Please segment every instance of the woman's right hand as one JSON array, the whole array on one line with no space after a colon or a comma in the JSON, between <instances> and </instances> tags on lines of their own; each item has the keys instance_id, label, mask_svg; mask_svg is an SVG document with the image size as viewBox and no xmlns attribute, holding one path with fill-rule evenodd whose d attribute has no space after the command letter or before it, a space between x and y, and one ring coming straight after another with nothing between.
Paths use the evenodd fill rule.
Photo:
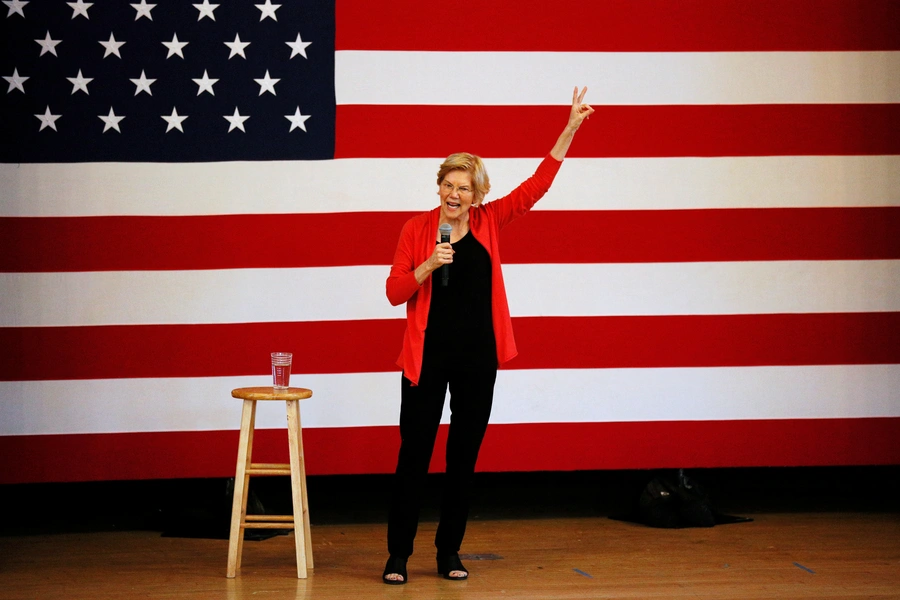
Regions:
<instances>
[{"instance_id":1,"label":"woman's right hand","mask_svg":"<svg viewBox=\"0 0 900 600\"><path fill-rule=\"evenodd\" d=\"M428 276L443 265L452 263L453 259L454 250L449 242L444 242L436 245L432 254L429 258L416 269L416 279L421 286L428 277Z\"/></svg>"},{"instance_id":2,"label":"woman's right hand","mask_svg":"<svg viewBox=\"0 0 900 600\"><path fill-rule=\"evenodd\" d=\"M432 272L445 264L449 264L452 263L454 251L450 243L448 242L444 242L436 245L432 255L428 260L429 265Z\"/></svg>"}]
</instances>

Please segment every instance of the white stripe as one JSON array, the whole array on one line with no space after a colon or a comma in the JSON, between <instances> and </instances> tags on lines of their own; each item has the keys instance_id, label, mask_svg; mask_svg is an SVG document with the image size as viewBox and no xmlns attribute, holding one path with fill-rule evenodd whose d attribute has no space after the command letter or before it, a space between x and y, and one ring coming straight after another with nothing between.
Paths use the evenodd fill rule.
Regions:
<instances>
[{"instance_id":1,"label":"white stripe","mask_svg":"<svg viewBox=\"0 0 900 600\"><path fill-rule=\"evenodd\" d=\"M4 296L0 312L0 327L273 322L404 318L404 306L390 307L383 292L388 266L338 268L0 274ZM504 265L504 275L513 316L562 316L857 312L900 311L900 260L886 261L794 261L559 265L555 264Z\"/></svg>"},{"instance_id":2,"label":"white stripe","mask_svg":"<svg viewBox=\"0 0 900 600\"><path fill-rule=\"evenodd\" d=\"M391 307L385 296L385 282L389 267L370 267L172 271L142 271L0 274L5 297L0 312L0 326L62 326L120 324L181 324L304 321L347 319L404 318L404 307Z\"/></svg>"},{"instance_id":3,"label":"white stripe","mask_svg":"<svg viewBox=\"0 0 900 600\"><path fill-rule=\"evenodd\" d=\"M392 211L425 211L437 205L435 177L441 157L424 159L353 159L329 161L157 164L142 163L32 164L0 164L0 216L194 215ZM819 156L605 159L567 159L548 196L536 206L538 210L588 210L882 206L900 206L900 156ZM500 197L533 173L539 163L538 159L492 159L486 162L493 189L487 200Z\"/></svg>"},{"instance_id":4,"label":"white stripe","mask_svg":"<svg viewBox=\"0 0 900 600\"><path fill-rule=\"evenodd\" d=\"M634 264L542 265L507 265L504 270L511 313L517 316L661 315L812 313L900 311L900 261L774 261L769 262L644 263Z\"/></svg>"},{"instance_id":5,"label":"white stripe","mask_svg":"<svg viewBox=\"0 0 900 600\"><path fill-rule=\"evenodd\" d=\"M493 423L594 422L900 417L900 365L835 366L501 371L498 376L492 418ZM240 401L230 397L231 388L271 384L271 378L262 377L193 378L24 382L0 382L0 435L23 435L206 430L235 430L240 424ZM397 425L399 416L400 373L336 375L293 375L292 385L313 389L313 397L301 403L303 427L348 427ZM256 422L260 428L284 428L284 404L262 402ZM448 406L442 421L448 422Z\"/></svg>"},{"instance_id":6,"label":"white stripe","mask_svg":"<svg viewBox=\"0 0 900 600\"><path fill-rule=\"evenodd\" d=\"M590 88L585 100L595 105L744 104L793 103L888 103L900 101L900 52L673 52L669 53L619 52L578 53L552 52L466 52L338 51L335 58L335 88L337 104L414 105L570 105L570 92L576 84Z\"/></svg>"}]
</instances>

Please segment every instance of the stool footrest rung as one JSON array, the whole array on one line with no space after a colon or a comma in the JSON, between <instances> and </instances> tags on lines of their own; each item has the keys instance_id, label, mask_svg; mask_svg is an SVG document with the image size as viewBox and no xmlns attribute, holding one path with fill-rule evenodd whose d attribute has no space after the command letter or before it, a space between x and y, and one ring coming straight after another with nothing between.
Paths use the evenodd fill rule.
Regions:
<instances>
[{"instance_id":1,"label":"stool footrest rung","mask_svg":"<svg viewBox=\"0 0 900 600\"><path fill-rule=\"evenodd\" d=\"M246 522L241 524L241 527L247 529L293 529L293 520L289 521L267 522Z\"/></svg>"},{"instance_id":2,"label":"stool footrest rung","mask_svg":"<svg viewBox=\"0 0 900 600\"><path fill-rule=\"evenodd\" d=\"M246 470L247 475L257 475L261 476L270 475L291 475L290 464L276 463L252 463Z\"/></svg>"},{"instance_id":3,"label":"stool footrest rung","mask_svg":"<svg viewBox=\"0 0 900 600\"><path fill-rule=\"evenodd\" d=\"M257 522L269 521L276 522L293 522L293 515L245 515L245 521L252 522L250 521Z\"/></svg>"}]
</instances>

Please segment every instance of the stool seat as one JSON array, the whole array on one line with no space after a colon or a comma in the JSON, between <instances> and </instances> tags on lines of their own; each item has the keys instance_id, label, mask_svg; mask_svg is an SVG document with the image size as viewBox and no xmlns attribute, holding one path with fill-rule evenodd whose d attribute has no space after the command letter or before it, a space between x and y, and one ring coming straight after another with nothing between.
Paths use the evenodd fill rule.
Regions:
<instances>
[{"instance_id":1,"label":"stool seat","mask_svg":"<svg viewBox=\"0 0 900 600\"><path fill-rule=\"evenodd\" d=\"M312 391L305 388L276 389L272 387L246 387L232 390L232 397L243 400L242 417L236 469L226 576L232 579L240 568L245 528L284 529L287 525L294 528L298 578L307 578L307 569L313 569L313 563L308 504L305 476L305 465L300 418L299 401L312 397ZM290 459L289 464L252 463L252 450L257 401L274 401L286 402L288 439ZM267 476L288 474L291 478L293 515L247 515L246 511L250 476Z\"/></svg>"},{"instance_id":2,"label":"stool seat","mask_svg":"<svg viewBox=\"0 0 900 600\"><path fill-rule=\"evenodd\" d=\"M276 400L281 401L309 399L312 395L312 391L308 389L292 387L285 389L276 389L270 386L268 387L247 387L234 389L231 393L232 397L245 400L268 401Z\"/></svg>"}]
</instances>

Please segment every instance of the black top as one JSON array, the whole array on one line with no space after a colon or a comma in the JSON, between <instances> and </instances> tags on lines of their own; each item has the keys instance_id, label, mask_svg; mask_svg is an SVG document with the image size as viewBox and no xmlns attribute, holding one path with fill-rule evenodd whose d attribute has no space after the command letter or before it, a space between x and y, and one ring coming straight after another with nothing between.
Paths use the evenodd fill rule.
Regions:
<instances>
[{"instance_id":1,"label":"black top","mask_svg":"<svg viewBox=\"0 0 900 600\"><path fill-rule=\"evenodd\" d=\"M469 232L452 246L455 252L450 267L449 283L447 287L441 286L442 276L440 268L431 274L432 293L425 338L425 355L428 359L449 360L456 366L497 366L496 348L492 320L491 295L491 259L486 249Z\"/></svg>"}]
</instances>

